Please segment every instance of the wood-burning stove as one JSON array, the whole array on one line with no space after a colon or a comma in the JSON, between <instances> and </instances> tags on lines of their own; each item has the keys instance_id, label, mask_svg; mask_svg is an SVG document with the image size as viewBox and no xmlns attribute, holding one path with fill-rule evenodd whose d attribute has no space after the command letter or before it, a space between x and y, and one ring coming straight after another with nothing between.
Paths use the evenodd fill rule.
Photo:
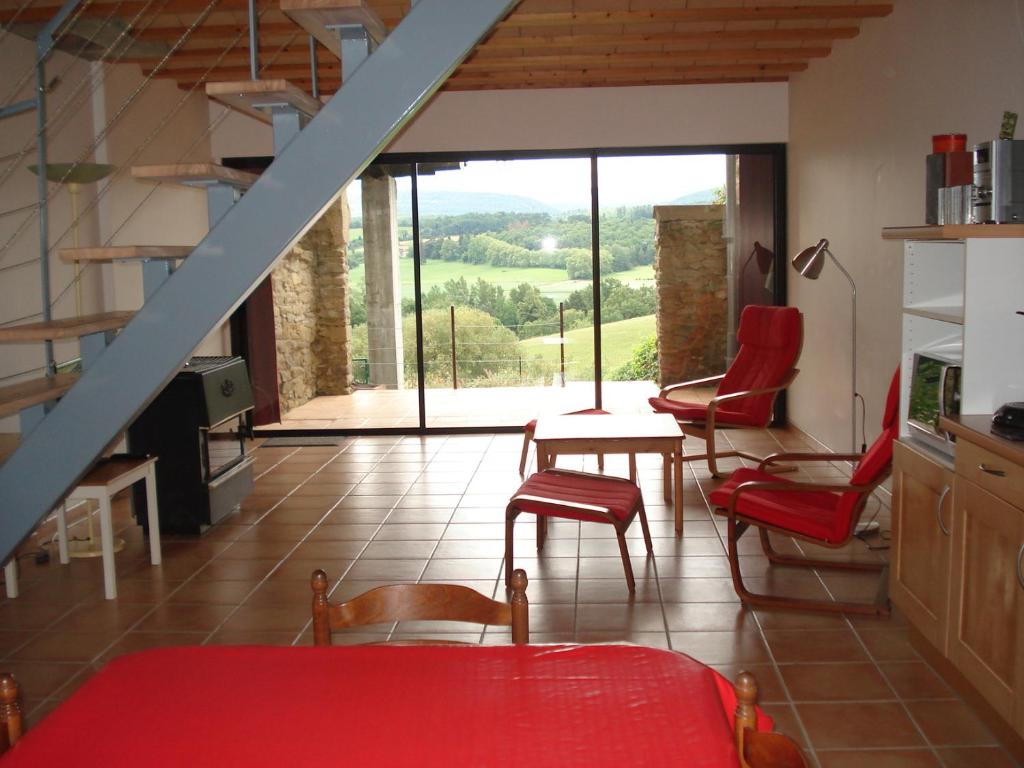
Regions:
<instances>
[{"instance_id":1,"label":"wood-burning stove","mask_svg":"<svg viewBox=\"0 0 1024 768\"><path fill-rule=\"evenodd\" d=\"M244 415L253 408L253 398L245 361L239 357L192 357L128 430L128 447L131 452L157 456L157 492L161 533L198 534L231 513L253 488L252 457L246 453ZM137 520L146 528L145 494L136 493L133 500Z\"/></svg>"}]
</instances>

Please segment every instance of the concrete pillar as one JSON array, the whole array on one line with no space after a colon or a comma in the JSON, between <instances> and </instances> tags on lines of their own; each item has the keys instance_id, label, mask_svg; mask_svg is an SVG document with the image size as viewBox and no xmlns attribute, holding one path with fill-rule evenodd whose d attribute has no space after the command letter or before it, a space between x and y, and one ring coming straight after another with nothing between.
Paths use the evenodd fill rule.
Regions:
<instances>
[{"instance_id":1,"label":"concrete pillar","mask_svg":"<svg viewBox=\"0 0 1024 768\"><path fill-rule=\"evenodd\" d=\"M399 263L400 252L397 225L397 186L394 177L387 175L373 176L365 173L362 180L362 212L366 307L367 312L369 373L370 384L396 389L404 387L403 345L401 307L401 289Z\"/></svg>"}]
</instances>

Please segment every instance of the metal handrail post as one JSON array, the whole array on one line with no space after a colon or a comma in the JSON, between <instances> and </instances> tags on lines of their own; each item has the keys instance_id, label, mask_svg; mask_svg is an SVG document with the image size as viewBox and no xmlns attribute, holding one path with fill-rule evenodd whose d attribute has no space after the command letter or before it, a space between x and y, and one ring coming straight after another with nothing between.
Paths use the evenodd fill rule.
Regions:
<instances>
[{"instance_id":1,"label":"metal handrail post","mask_svg":"<svg viewBox=\"0 0 1024 768\"><path fill-rule=\"evenodd\" d=\"M66 0L58 12L38 33L36 39L36 92L35 96L38 170L37 181L42 317L44 323L52 320L49 260L49 241L46 121L46 86L45 63L54 44L53 34L79 4L80 0ZM45 373L49 379L56 375L52 340L44 341Z\"/></svg>"}]
</instances>

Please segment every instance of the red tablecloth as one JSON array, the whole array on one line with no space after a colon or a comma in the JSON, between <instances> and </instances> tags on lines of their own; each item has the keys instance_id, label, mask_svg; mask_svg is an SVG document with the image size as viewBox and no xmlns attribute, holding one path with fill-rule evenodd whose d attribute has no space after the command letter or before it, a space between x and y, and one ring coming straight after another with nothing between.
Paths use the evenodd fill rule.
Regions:
<instances>
[{"instance_id":1,"label":"red tablecloth","mask_svg":"<svg viewBox=\"0 0 1024 768\"><path fill-rule=\"evenodd\" d=\"M467 647L443 646L296 648L260 647L181 647L143 652L115 659L33 729L0 760L0 766L122 766L160 768L167 766L519 766L523 767L610 766L736 766L729 688L715 672L681 654L629 645Z\"/></svg>"}]
</instances>

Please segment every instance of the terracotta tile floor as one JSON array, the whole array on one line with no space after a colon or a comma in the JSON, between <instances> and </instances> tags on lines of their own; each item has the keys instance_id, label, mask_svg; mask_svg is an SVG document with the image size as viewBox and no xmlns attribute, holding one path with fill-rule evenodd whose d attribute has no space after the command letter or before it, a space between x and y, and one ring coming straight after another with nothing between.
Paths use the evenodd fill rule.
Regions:
<instances>
[{"instance_id":1,"label":"terracotta tile floor","mask_svg":"<svg viewBox=\"0 0 1024 768\"><path fill-rule=\"evenodd\" d=\"M151 567L141 534L122 501L116 514L127 548L117 556L119 599L103 600L100 562L82 559L61 567L50 542L51 563L37 567L30 556L22 560L22 595L17 599L0 598L0 667L14 672L23 684L31 727L105 662L120 654L165 645L224 643L309 644L309 575L323 566L335 586L333 598L346 598L388 581L442 580L463 583L491 595L502 595L503 508L520 481L516 470L522 437L514 435L340 438L337 446L259 447L256 490L239 513L197 539L165 538L163 565ZM1003 766L1015 763L965 705L910 648L900 616L885 621L743 609L732 592L719 523L710 514L704 496L713 485L701 463L687 464L684 537L674 536L671 510L661 499L660 459L640 456L640 477L655 539L655 557L646 559L638 524L629 532L638 592L629 600L613 535L603 526L554 520L543 556L532 547L533 525L527 520L517 525L517 565L528 570L533 642L627 641L683 651L731 676L746 667L758 677L764 706L781 729L806 747L810 764L828 768L855 766ZM870 597L875 576L826 576L768 567L754 537L745 542L745 570L753 587L796 594ZM338 634L336 642L379 641L413 634L488 643L509 641L506 631L421 623ZM792 432L729 434L755 452L811 448ZM887 554L858 541L836 557L879 558ZM886 498L866 510L889 530ZM561 467L594 468L579 457L562 457ZM624 472L624 457L608 457L607 472ZM842 468L825 468L819 474L841 475ZM875 537L871 546L885 547L884 537ZM782 541L779 548L795 550L795 543ZM35 540L49 540L45 526Z\"/></svg>"}]
</instances>

